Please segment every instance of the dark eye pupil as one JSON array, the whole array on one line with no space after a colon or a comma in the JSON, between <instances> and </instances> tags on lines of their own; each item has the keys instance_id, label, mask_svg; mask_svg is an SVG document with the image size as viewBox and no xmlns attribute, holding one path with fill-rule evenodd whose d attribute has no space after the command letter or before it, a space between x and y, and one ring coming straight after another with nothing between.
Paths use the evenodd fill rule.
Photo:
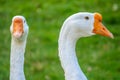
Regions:
<instances>
[{"instance_id":1,"label":"dark eye pupil","mask_svg":"<svg viewBox=\"0 0 120 80\"><path fill-rule=\"evenodd\" d=\"M89 18L90 17L86 16L85 19L88 20Z\"/></svg>"}]
</instances>

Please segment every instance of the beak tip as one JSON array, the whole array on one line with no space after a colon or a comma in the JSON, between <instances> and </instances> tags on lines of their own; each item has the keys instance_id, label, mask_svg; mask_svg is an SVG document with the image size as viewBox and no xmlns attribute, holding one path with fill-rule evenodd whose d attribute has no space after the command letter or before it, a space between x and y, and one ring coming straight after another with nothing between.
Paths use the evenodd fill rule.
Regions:
<instances>
[{"instance_id":1,"label":"beak tip","mask_svg":"<svg viewBox=\"0 0 120 80\"><path fill-rule=\"evenodd\" d=\"M114 37L112 33L111 33L109 37L113 39L114 39Z\"/></svg>"}]
</instances>

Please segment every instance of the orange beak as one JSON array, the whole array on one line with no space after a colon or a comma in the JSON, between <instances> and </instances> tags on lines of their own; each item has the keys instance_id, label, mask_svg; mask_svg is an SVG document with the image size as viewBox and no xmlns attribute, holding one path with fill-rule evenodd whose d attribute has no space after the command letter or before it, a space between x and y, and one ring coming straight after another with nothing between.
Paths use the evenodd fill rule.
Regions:
<instances>
[{"instance_id":1,"label":"orange beak","mask_svg":"<svg viewBox=\"0 0 120 80\"><path fill-rule=\"evenodd\" d=\"M94 16L94 20L95 20L94 22L94 26L93 33L98 34L104 36L111 37L109 38L114 38L114 37L110 31L102 24L102 17L99 13L95 13Z\"/></svg>"},{"instance_id":2,"label":"orange beak","mask_svg":"<svg viewBox=\"0 0 120 80\"><path fill-rule=\"evenodd\" d=\"M24 32L23 27L23 20L20 18L15 18L13 22L13 35L16 37L21 37Z\"/></svg>"}]
</instances>

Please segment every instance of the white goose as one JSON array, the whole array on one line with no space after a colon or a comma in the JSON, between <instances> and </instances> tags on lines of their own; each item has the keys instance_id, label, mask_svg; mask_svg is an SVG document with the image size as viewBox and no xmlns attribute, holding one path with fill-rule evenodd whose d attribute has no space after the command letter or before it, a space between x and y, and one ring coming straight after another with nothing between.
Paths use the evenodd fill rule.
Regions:
<instances>
[{"instance_id":1,"label":"white goose","mask_svg":"<svg viewBox=\"0 0 120 80\"><path fill-rule=\"evenodd\" d=\"M59 37L59 42L58 40L59 48L59 55L62 67L65 73L65 80L87 80L86 76L84 74L81 69L79 65L76 57L75 48L76 42L79 38L84 37L90 36L95 34L99 34L105 36L109 36L107 37L113 38L113 37L112 33L109 32L102 23L102 16L98 13L93 13L83 12L79 12L81 13L77 13L73 15L66 19L62 26Z\"/></svg>"},{"instance_id":2,"label":"white goose","mask_svg":"<svg viewBox=\"0 0 120 80\"><path fill-rule=\"evenodd\" d=\"M10 62L10 80L25 80L24 71L24 54L26 45L26 41L28 33L28 26L26 21L24 17L22 16L15 16L14 18L13 16L11 27L10 25L11 36L12 40L11 38L11 47Z\"/></svg>"}]
</instances>

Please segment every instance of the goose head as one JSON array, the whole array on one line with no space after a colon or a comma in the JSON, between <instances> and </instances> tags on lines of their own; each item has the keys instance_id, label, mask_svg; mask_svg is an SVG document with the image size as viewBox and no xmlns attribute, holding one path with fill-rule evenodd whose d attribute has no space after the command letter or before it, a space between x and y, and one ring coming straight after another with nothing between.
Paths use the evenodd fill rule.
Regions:
<instances>
[{"instance_id":1,"label":"goose head","mask_svg":"<svg viewBox=\"0 0 120 80\"><path fill-rule=\"evenodd\" d=\"M26 20L23 16L14 16L12 20L12 23L10 27L10 31L13 37L17 39L23 39L26 35L27 37L28 31L28 26Z\"/></svg>"},{"instance_id":2,"label":"goose head","mask_svg":"<svg viewBox=\"0 0 120 80\"><path fill-rule=\"evenodd\" d=\"M97 34L104 36L106 36L112 38L113 38L113 36L111 32L102 24L102 15L98 13L91 13L85 12L82 12L74 14L66 19L63 25L62 32L60 32L65 34L65 35L70 37L73 38L85 37L90 36Z\"/></svg>"}]
</instances>

